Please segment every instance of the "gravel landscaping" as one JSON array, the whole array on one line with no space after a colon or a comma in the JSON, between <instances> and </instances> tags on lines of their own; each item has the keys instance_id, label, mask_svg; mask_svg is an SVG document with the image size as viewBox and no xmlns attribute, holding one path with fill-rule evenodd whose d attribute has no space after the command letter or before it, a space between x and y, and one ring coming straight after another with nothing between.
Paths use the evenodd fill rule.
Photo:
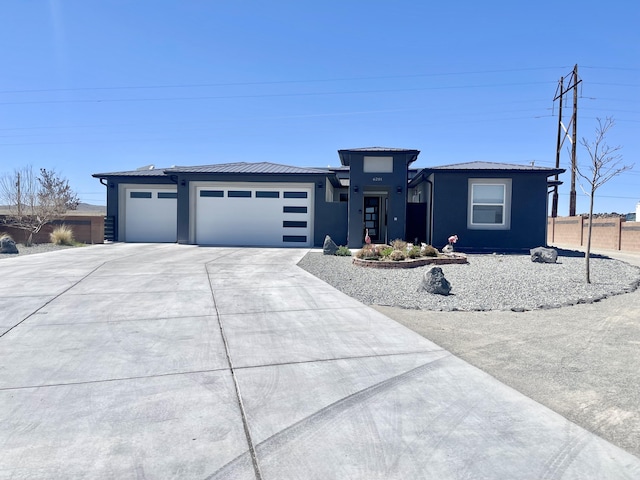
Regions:
<instances>
[{"instance_id":1,"label":"gravel landscaping","mask_svg":"<svg viewBox=\"0 0 640 480\"><path fill-rule=\"evenodd\" d=\"M559 250L558 262L554 264L533 263L528 255L468 255L468 265L440 265L452 288L450 296L436 295L417 291L424 273L432 267L428 266L406 269L386 269L364 268L352 264L352 257L327 256L316 252L309 253L297 265L348 295L368 305L383 305L411 309L443 311L474 311L505 310L520 311L561 307L581 303L591 303L613 295L631 292L637 289L640 283L640 268L607 257L593 256L590 261L591 269L591 284L587 284L585 278L585 261L582 253Z\"/></svg>"},{"instance_id":2,"label":"gravel landscaping","mask_svg":"<svg viewBox=\"0 0 640 480\"><path fill-rule=\"evenodd\" d=\"M57 245L50 243L44 244L35 244L30 247L27 247L21 244L17 245L18 250L19 254L4 254L0 253L0 260L10 258L14 258L18 256L33 254L45 253L58 250L70 248L76 248L72 246L67 246Z\"/></svg>"}]
</instances>

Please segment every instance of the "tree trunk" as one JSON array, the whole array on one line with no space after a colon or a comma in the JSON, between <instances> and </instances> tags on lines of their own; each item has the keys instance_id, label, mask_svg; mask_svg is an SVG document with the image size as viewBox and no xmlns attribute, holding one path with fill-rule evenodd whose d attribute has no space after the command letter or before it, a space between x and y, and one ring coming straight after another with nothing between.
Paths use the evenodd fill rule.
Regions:
<instances>
[{"instance_id":1,"label":"tree trunk","mask_svg":"<svg viewBox=\"0 0 640 480\"><path fill-rule=\"evenodd\" d=\"M589 285L591 283L590 278L590 254L591 242L592 230L593 214L594 198L595 192L592 188L590 199L589 221L585 259L586 261L586 281Z\"/></svg>"}]
</instances>

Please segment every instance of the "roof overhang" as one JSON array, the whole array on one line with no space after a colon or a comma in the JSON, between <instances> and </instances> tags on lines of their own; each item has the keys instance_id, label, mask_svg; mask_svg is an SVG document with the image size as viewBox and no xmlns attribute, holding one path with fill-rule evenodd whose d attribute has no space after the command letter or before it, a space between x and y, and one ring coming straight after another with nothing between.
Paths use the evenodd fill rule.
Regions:
<instances>
[{"instance_id":1,"label":"roof overhang","mask_svg":"<svg viewBox=\"0 0 640 480\"><path fill-rule=\"evenodd\" d=\"M407 165L408 165L415 161L420 153L420 150L398 148L376 147L370 147L366 148L346 149L338 150L338 152L342 166L350 166L351 156L355 154L360 155L365 154L375 156L388 156L390 155L395 156L399 154L403 154L407 155Z\"/></svg>"}]
</instances>

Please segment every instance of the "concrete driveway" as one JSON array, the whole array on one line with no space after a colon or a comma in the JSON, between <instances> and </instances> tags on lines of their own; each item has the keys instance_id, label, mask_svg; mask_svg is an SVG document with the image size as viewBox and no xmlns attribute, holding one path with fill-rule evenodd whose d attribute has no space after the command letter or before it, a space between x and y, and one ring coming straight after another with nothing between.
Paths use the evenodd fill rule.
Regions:
<instances>
[{"instance_id":1,"label":"concrete driveway","mask_svg":"<svg viewBox=\"0 0 640 480\"><path fill-rule=\"evenodd\" d=\"M423 478L452 479L529 479L640 478L640 460L563 418L376 311L348 297L295 266L306 250L208 248L182 245L113 244L0 260L0 478L48 478L411 479Z\"/></svg>"}]
</instances>

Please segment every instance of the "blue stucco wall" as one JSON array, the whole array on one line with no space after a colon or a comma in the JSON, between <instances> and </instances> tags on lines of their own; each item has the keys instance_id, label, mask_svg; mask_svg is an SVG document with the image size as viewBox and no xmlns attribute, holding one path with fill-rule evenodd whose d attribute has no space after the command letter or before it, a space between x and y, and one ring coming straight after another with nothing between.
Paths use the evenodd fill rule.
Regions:
<instances>
[{"instance_id":1,"label":"blue stucco wall","mask_svg":"<svg viewBox=\"0 0 640 480\"><path fill-rule=\"evenodd\" d=\"M525 172L527 173L493 171L489 172L471 171L473 172L435 172L432 177L434 182L433 199L433 223L432 242L435 247L440 249L446 244L449 236L455 234L460 238L455 249L463 252L524 251L534 247L546 245L547 211L547 177L545 173ZM479 230L467 228L467 218L469 205L468 192L468 178L512 178L511 225L509 230Z\"/></svg>"},{"instance_id":2,"label":"blue stucco wall","mask_svg":"<svg viewBox=\"0 0 640 480\"><path fill-rule=\"evenodd\" d=\"M407 169L409 160L415 158L415 154L384 152L355 152L349 154L350 176L350 185L348 215L348 247L353 248L362 248L364 237L363 208L364 197L367 190L387 193L388 199L387 224L387 238L391 240L399 238L404 240L406 228ZM363 171L364 156L371 157L393 157L393 172L388 173L372 173ZM358 192L354 191L357 186Z\"/></svg>"},{"instance_id":3,"label":"blue stucco wall","mask_svg":"<svg viewBox=\"0 0 640 480\"><path fill-rule=\"evenodd\" d=\"M114 226L114 237L116 241L124 241L124 238L119 238L119 185L124 184L151 185L175 185L175 182L170 178L165 176L151 177L134 176L136 177L117 176L115 177L110 177L104 182L108 184L106 188L107 200L106 216L110 216L115 219Z\"/></svg>"},{"instance_id":4,"label":"blue stucco wall","mask_svg":"<svg viewBox=\"0 0 640 480\"><path fill-rule=\"evenodd\" d=\"M177 243L188 244L190 231L189 216L190 204L189 193L190 181L254 182L271 183L303 183L315 185L314 220L314 232L313 245L318 247L322 246L326 235L330 235L336 243L346 245L347 229L347 202L327 202L325 190L327 178L323 175L220 175L180 174L173 181L168 177L110 177L106 184L113 184L113 188L107 186L107 215L116 218L116 239L122 241L117 232L119 205L118 188L120 184L138 184L142 185L157 184L177 184L178 193L177 206Z\"/></svg>"}]
</instances>

